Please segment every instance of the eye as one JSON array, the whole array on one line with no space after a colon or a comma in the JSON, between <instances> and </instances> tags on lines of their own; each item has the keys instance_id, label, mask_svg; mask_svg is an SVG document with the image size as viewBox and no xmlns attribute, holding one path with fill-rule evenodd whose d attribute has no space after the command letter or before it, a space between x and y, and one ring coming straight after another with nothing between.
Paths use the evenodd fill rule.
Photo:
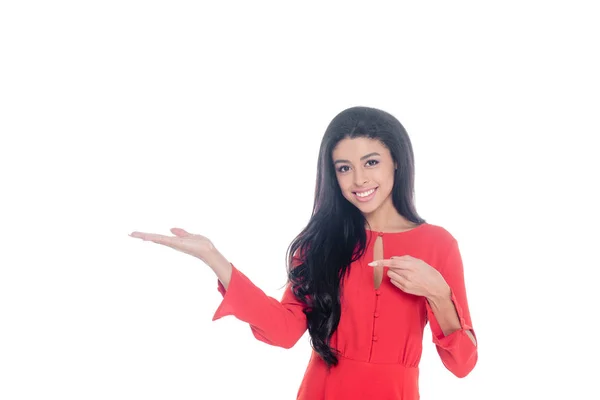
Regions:
<instances>
[{"instance_id":1,"label":"eye","mask_svg":"<svg viewBox=\"0 0 600 400\"><path fill-rule=\"evenodd\" d=\"M336 169L338 170L336 171L341 172L346 172L346 171L342 169L344 168L348 168L348 166L342 166Z\"/></svg>"},{"instance_id":2,"label":"eye","mask_svg":"<svg viewBox=\"0 0 600 400\"><path fill-rule=\"evenodd\" d=\"M377 160L371 160L367 161L367 164L372 163L374 163L369 165L372 166L373 166L378 164L380 162Z\"/></svg>"}]
</instances>

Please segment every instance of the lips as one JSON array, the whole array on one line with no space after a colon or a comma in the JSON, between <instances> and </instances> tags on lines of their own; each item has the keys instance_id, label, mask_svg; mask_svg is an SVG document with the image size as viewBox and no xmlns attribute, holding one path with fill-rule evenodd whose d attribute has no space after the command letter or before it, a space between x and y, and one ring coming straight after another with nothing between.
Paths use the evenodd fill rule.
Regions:
<instances>
[{"instance_id":1,"label":"lips","mask_svg":"<svg viewBox=\"0 0 600 400\"><path fill-rule=\"evenodd\" d=\"M353 192L353 193L355 197L358 201L364 202L368 201L374 197L377 191L378 187L377 187L357 192Z\"/></svg>"}]
</instances>

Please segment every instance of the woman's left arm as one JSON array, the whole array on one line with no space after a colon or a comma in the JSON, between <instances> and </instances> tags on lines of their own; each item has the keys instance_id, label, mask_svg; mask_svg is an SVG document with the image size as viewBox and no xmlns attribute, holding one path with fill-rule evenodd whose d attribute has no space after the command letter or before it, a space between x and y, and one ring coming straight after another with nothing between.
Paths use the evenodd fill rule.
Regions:
<instances>
[{"instance_id":1,"label":"woman's left arm","mask_svg":"<svg viewBox=\"0 0 600 400\"><path fill-rule=\"evenodd\" d=\"M428 296L426 302L427 314L434 342L441 359L446 368L459 377L464 377L469 374L476 364L478 355L476 337L473 329L467 300L462 259L457 241L453 239L444 262L438 269L445 281L445 285L440 285L440 288Z\"/></svg>"},{"instance_id":2,"label":"woman's left arm","mask_svg":"<svg viewBox=\"0 0 600 400\"><path fill-rule=\"evenodd\" d=\"M387 273L392 284L406 293L425 297L426 310L435 345L445 367L458 377L463 377L469 374L477 362L477 343L475 334L473 330L467 300L462 260L457 241L452 237L450 245L443 256L443 261L435 268L422 260L408 255L396 256L371 262L369 266L389 266Z\"/></svg>"}]
</instances>

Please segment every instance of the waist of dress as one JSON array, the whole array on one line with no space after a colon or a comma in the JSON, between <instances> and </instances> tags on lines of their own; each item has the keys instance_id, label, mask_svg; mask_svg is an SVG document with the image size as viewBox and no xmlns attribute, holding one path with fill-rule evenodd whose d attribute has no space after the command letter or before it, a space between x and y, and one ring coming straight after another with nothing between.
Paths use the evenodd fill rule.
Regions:
<instances>
[{"instance_id":1,"label":"waist of dress","mask_svg":"<svg viewBox=\"0 0 600 400\"><path fill-rule=\"evenodd\" d=\"M382 362L362 360L355 359L346 355L338 354L337 357L339 363L350 364L357 366L362 366L366 368L390 368L400 370L414 371L418 371L420 367L416 366L406 365L399 362ZM316 353L314 353L314 357L317 357Z\"/></svg>"},{"instance_id":2,"label":"waist of dress","mask_svg":"<svg viewBox=\"0 0 600 400\"><path fill-rule=\"evenodd\" d=\"M322 400L333 400L396 399L409 400L418 399L418 389L419 367L406 366L400 363L376 363L351 359L345 356L338 355L338 364L328 370L320 357L313 351L299 394L299 399Z\"/></svg>"}]
</instances>

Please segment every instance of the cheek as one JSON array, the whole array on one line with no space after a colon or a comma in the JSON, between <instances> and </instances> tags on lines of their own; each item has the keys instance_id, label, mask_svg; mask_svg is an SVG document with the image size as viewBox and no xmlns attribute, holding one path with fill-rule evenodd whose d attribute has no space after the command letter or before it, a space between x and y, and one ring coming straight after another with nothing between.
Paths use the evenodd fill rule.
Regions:
<instances>
[{"instance_id":1,"label":"cheek","mask_svg":"<svg viewBox=\"0 0 600 400\"><path fill-rule=\"evenodd\" d=\"M393 183L395 179L395 170L393 169L388 172L388 176L387 178L389 182L389 184L393 186Z\"/></svg>"},{"instance_id":2,"label":"cheek","mask_svg":"<svg viewBox=\"0 0 600 400\"><path fill-rule=\"evenodd\" d=\"M394 175L392 174L386 173L385 174L381 174L381 176L377 179L379 179L380 189L381 187L383 193L388 194L392 191L394 180Z\"/></svg>"},{"instance_id":3,"label":"cheek","mask_svg":"<svg viewBox=\"0 0 600 400\"><path fill-rule=\"evenodd\" d=\"M382 186L389 187L393 186L394 176L394 174L389 172L390 171L378 170L376 176L372 177Z\"/></svg>"},{"instance_id":4,"label":"cheek","mask_svg":"<svg viewBox=\"0 0 600 400\"><path fill-rule=\"evenodd\" d=\"M350 190L352 186L352 180L347 177L349 176L342 176L338 175L337 178L338 184L345 196L349 190L350 192Z\"/></svg>"}]
</instances>

